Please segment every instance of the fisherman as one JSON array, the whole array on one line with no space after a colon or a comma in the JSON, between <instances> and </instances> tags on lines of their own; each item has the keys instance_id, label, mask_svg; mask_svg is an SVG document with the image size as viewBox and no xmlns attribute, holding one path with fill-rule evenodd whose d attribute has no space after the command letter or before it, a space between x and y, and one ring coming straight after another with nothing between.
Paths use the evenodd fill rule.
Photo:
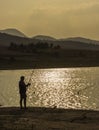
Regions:
<instances>
[{"instance_id":1,"label":"fisherman","mask_svg":"<svg viewBox=\"0 0 99 130\"><path fill-rule=\"evenodd\" d=\"M26 77L22 76L21 75L19 83L19 87L20 99L20 109L23 109L22 102L23 100L24 102L24 109L26 109L26 102L27 94L26 96L27 87L31 85L30 83L26 84L25 84L24 80L25 78Z\"/></svg>"}]
</instances>

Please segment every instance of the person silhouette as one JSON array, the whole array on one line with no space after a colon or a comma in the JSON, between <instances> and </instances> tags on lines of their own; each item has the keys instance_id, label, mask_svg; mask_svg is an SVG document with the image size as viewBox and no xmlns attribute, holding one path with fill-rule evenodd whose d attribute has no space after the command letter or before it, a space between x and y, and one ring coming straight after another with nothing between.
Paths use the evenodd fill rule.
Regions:
<instances>
[{"instance_id":1,"label":"person silhouette","mask_svg":"<svg viewBox=\"0 0 99 130\"><path fill-rule=\"evenodd\" d=\"M22 103L24 100L24 109L26 109L26 102L27 94L26 96L27 87L31 85L30 83L26 84L25 84L24 80L25 78L26 77L22 76L21 75L19 83L19 87L20 101L20 109L23 109Z\"/></svg>"}]
</instances>

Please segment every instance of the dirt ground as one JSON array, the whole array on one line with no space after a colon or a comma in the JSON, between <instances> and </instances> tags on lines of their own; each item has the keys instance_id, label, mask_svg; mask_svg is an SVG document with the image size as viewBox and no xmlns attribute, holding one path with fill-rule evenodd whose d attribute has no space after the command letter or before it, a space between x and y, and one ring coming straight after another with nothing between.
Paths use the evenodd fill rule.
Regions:
<instances>
[{"instance_id":1,"label":"dirt ground","mask_svg":"<svg viewBox=\"0 0 99 130\"><path fill-rule=\"evenodd\" d=\"M16 107L0 107L0 130L99 130L99 111L83 110L64 109L52 108L43 108L35 107L29 108L25 110L24 109L20 110L20 108Z\"/></svg>"}]
</instances>

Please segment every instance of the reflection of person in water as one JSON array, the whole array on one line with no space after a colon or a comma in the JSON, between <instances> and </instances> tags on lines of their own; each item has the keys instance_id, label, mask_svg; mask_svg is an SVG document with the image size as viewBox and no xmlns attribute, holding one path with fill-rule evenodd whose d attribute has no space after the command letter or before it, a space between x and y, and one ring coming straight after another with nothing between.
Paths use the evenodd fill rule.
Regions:
<instances>
[{"instance_id":1,"label":"reflection of person in water","mask_svg":"<svg viewBox=\"0 0 99 130\"><path fill-rule=\"evenodd\" d=\"M26 102L27 94L26 96L27 87L31 85L29 84L31 83L25 84L24 80L25 78L26 77L22 76L21 75L19 83L19 87L20 99L20 108L22 109L23 108L22 103L23 99L24 101L24 107L26 110Z\"/></svg>"}]
</instances>

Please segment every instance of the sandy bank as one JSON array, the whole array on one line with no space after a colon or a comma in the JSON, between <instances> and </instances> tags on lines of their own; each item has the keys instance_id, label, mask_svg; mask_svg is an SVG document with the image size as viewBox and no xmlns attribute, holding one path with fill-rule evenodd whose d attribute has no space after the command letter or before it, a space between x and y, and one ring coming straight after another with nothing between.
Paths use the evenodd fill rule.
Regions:
<instances>
[{"instance_id":1,"label":"sandy bank","mask_svg":"<svg viewBox=\"0 0 99 130\"><path fill-rule=\"evenodd\" d=\"M0 130L99 130L99 111L83 110L64 109L50 108L29 108L26 110L21 110L17 107L4 107L6 108L0 107Z\"/></svg>"}]
</instances>

